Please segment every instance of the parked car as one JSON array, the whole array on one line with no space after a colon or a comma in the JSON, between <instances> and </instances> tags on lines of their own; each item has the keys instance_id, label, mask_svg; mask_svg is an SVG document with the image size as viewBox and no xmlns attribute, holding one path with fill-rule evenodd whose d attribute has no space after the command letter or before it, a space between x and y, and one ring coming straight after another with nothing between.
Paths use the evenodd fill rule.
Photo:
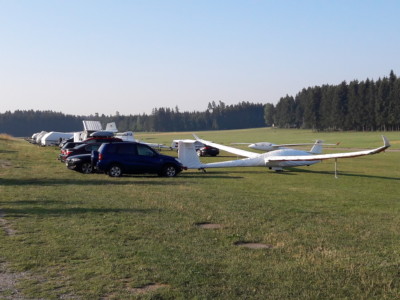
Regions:
<instances>
[{"instance_id":1,"label":"parked car","mask_svg":"<svg viewBox=\"0 0 400 300\"><path fill-rule=\"evenodd\" d=\"M178 159L170 156L160 154L149 146L147 145L135 142L123 142L119 143L103 143L98 150L92 152L92 160L93 165L97 161L96 166L98 170L106 173L112 177L119 177L123 174L135 174L154 173L160 176L173 177L182 171L183 166Z\"/></svg>"},{"instance_id":2,"label":"parked car","mask_svg":"<svg viewBox=\"0 0 400 300\"><path fill-rule=\"evenodd\" d=\"M74 138L72 136L71 138L65 139L63 139L59 145L60 149L66 145L67 143L74 142Z\"/></svg>"},{"instance_id":3,"label":"parked car","mask_svg":"<svg viewBox=\"0 0 400 300\"><path fill-rule=\"evenodd\" d=\"M98 149L101 145L103 143L92 143L90 144L82 144L77 146L73 148L67 149L67 151L63 154L60 155L60 159L62 162L66 162L66 160L68 157L80 154L89 154L93 151Z\"/></svg>"},{"instance_id":4,"label":"parked car","mask_svg":"<svg viewBox=\"0 0 400 300\"><path fill-rule=\"evenodd\" d=\"M83 154L75 155L71 156L66 159L66 165L68 169L77 171L86 174L92 173L94 168L92 166L91 157L91 153L87 154Z\"/></svg>"},{"instance_id":5,"label":"parked car","mask_svg":"<svg viewBox=\"0 0 400 300\"><path fill-rule=\"evenodd\" d=\"M71 149L77 146L82 144L82 142L69 142L65 144L60 150L59 158L57 159L62 160L62 157L66 155L69 148L70 149Z\"/></svg>"},{"instance_id":6,"label":"parked car","mask_svg":"<svg viewBox=\"0 0 400 300\"><path fill-rule=\"evenodd\" d=\"M65 149L65 151L61 151L59 158L61 162L65 162L66 158L73 155L88 153L91 153L92 150L97 150L99 146L103 143L110 142L122 142L122 139L118 138L110 137L93 137L95 138L90 138L85 140L76 146L74 147ZM94 145L94 147L85 147L81 145Z\"/></svg>"},{"instance_id":7,"label":"parked car","mask_svg":"<svg viewBox=\"0 0 400 300\"><path fill-rule=\"evenodd\" d=\"M217 148L206 145L205 146L200 148L196 151L198 155L199 156L217 156L219 153L219 149Z\"/></svg>"}]
</instances>

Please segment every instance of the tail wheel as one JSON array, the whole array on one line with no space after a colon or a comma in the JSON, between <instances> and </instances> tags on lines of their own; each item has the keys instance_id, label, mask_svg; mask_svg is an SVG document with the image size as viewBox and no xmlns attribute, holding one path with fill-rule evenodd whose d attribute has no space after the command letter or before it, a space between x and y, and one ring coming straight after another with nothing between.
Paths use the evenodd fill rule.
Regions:
<instances>
[{"instance_id":1,"label":"tail wheel","mask_svg":"<svg viewBox=\"0 0 400 300\"><path fill-rule=\"evenodd\" d=\"M113 166L112 164L108 171L108 175L111 177L118 177L122 176L122 169L119 165L115 164Z\"/></svg>"}]
</instances>

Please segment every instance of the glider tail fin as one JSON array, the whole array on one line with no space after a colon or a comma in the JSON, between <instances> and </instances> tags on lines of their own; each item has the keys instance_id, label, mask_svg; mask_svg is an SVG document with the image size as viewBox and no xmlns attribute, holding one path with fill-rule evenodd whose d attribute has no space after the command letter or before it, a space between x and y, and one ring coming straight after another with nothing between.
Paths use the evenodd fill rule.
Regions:
<instances>
[{"instance_id":1,"label":"glider tail fin","mask_svg":"<svg viewBox=\"0 0 400 300\"><path fill-rule=\"evenodd\" d=\"M316 140L315 144L313 146L310 151L310 153L315 154L320 154L322 153L322 149L323 141L320 140Z\"/></svg>"},{"instance_id":2,"label":"glider tail fin","mask_svg":"<svg viewBox=\"0 0 400 300\"><path fill-rule=\"evenodd\" d=\"M178 146L178 157L181 162L184 166L185 167L189 169L197 169L201 168L202 165L196 152L193 141L186 141L182 140L184 141L179 141Z\"/></svg>"}]
</instances>

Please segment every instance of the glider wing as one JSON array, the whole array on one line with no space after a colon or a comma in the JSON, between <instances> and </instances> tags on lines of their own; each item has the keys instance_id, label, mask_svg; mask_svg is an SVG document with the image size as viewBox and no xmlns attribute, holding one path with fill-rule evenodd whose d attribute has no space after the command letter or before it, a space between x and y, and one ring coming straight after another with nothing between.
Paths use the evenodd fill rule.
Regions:
<instances>
[{"instance_id":1,"label":"glider wing","mask_svg":"<svg viewBox=\"0 0 400 300\"><path fill-rule=\"evenodd\" d=\"M313 155L289 156L274 156L266 157L266 162L270 162L275 161L273 162L286 161L316 161L329 159L348 158L356 157L375 154L379 153L383 151L391 146L388 140L385 136L382 136L384 143L384 145L375 149L360 151L344 153L321 154Z\"/></svg>"},{"instance_id":2,"label":"glider wing","mask_svg":"<svg viewBox=\"0 0 400 300\"><path fill-rule=\"evenodd\" d=\"M249 158L253 158L261 155L258 153L248 151L244 150L219 144L214 143L210 141L208 141L201 139L194 134L192 135L196 138L195 139L201 142L206 145L217 148L224 151L241 156Z\"/></svg>"}]
</instances>

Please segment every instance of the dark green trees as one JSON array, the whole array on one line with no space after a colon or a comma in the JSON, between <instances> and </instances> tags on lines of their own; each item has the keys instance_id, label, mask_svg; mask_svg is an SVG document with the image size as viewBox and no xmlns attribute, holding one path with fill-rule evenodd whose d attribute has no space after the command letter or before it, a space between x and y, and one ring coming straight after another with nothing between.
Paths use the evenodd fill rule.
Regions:
<instances>
[{"instance_id":1,"label":"dark green trees","mask_svg":"<svg viewBox=\"0 0 400 300\"><path fill-rule=\"evenodd\" d=\"M132 115L124 116L118 113L111 116L100 115L98 114L87 116L71 116L49 111L25 111L7 112L0 115L0 133L7 133L16 136L31 136L33 133L43 131L79 131L83 130L82 120L97 120L101 122L105 128L106 123L115 122L119 131L157 131L161 132L172 131L186 131L232 129L236 129L256 127L261 127L265 126L264 115L264 105L244 102L234 105L227 105L221 101L217 104L214 102L208 106L210 108L203 112L180 112L177 106L175 109L167 108L154 108L151 115Z\"/></svg>"},{"instance_id":2,"label":"dark green trees","mask_svg":"<svg viewBox=\"0 0 400 300\"><path fill-rule=\"evenodd\" d=\"M319 130L400 130L400 79L391 71L389 78L380 79L375 82L369 79L361 82L354 80L349 83L343 82L338 86L326 85L304 89L296 95L294 99L288 96L281 98L277 105L268 104L268 108L265 111L265 120L274 120L274 123L281 127L292 127Z\"/></svg>"}]
</instances>

